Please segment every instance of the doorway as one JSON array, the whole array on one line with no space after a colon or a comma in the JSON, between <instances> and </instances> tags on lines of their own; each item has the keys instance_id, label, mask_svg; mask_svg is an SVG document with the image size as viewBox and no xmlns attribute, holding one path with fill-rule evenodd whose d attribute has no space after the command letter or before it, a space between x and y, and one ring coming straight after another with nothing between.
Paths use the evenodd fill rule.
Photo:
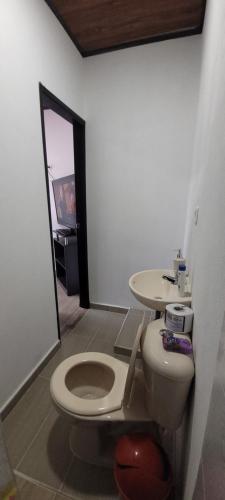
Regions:
<instances>
[{"instance_id":1,"label":"doorway","mask_svg":"<svg viewBox=\"0 0 225 500\"><path fill-rule=\"evenodd\" d=\"M85 121L75 113L62 102L40 83L39 85L41 118L46 184L48 207L49 225L51 245L55 295L59 338L75 325L77 320L89 306L88 260L87 251L86 189L85 158Z\"/></svg>"}]
</instances>

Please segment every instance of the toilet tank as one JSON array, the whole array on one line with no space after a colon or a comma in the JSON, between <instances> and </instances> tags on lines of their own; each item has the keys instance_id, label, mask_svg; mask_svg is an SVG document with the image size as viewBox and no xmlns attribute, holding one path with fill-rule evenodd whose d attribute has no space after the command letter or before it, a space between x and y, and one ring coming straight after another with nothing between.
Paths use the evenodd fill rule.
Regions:
<instances>
[{"instance_id":1,"label":"toilet tank","mask_svg":"<svg viewBox=\"0 0 225 500\"><path fill-rule=\"evenodd\" d=\"M161 328L165 328L164 319L151 322L148 326L141 339L141 345L145 383L145 388L146 404L150 418L166 429L173 431L180 426L185 409L191 382L194 376L194 364L192 356L173 352L166 351L163 347L162 338L159 332ZM179 334L183 338L189 338L188 336Z\"/></svg>"}]
</instances>

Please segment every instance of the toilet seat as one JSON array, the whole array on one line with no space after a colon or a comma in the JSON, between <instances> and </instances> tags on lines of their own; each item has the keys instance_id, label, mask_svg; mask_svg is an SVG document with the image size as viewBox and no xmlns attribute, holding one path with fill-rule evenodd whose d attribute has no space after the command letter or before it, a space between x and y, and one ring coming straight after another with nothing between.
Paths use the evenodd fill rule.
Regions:
<instances>
[{"instance_id":1,"label":"toilet seat","mask_svg":"<svg viewBox=\"0 0 225 500\"><path fill-rule=\"evenodd\" d=\"M84 353L73 355L62 362L56 369L51 379L50 387L51 395L56 405L69 414L76 414L82 416L95 416L100 415L118 410L122 407L127 376L129 366L125 363L106 354L94 352L84 352ZM98 377L98 386L101 386L100 391L95 384L94 377Z\"/></svg>"}]
</instances>

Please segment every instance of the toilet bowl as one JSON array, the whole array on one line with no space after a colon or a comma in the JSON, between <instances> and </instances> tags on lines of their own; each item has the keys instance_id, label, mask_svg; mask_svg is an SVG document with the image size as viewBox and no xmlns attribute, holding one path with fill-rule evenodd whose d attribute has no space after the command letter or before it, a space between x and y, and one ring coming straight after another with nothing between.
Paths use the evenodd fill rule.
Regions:
<instances>
[{"instance_id":1,"label":"toilet bowl","mask_svg":"<svg viewBox=\"0 0 225 500\"><path fill-rule=\"evenodd\" d=\"M79 417L89 418L102 415L119 410L122 406L123 398L129 365L106 354L95 352L86 352L71 356L61 363L56 370L51 381L51 392L54 402L63 410L70 415L76 415Z\"/></svg>"},{"instance_id":2,"label":"toilet bowl","mask_svg":"<svg viewBox=\"0 0 225 500\"><path fill-rule=\"evenodd\" d=\"M94 441L97 445L92 447L93 455L100 453L100 436L99 430L106 428L108 423L153 421L167 429L174 431L180 426L191 382L194 375L194 366L192 357L177 353L164 351L162 340L159 330L165 326L163 319L155 320L146 327L144 317L136 335L129 365L104 353L86 352L69 357L58 366L52 376L50 384L50 390L53 401L59 412L66 416L71 418L74 425L83 424L85 445L87 441L87 434L97 432ZM140 338L143 364L143 370L137 369L135 365L137 353L140 343ZM74 453L79 457L83 454L76 451L77 434L75 429L71 445ZM94 462L92 457L89 461ZM109 434L108 429L105 435ZM190 337L181 335L186 338Z\"/></svg>"}]
</instances>

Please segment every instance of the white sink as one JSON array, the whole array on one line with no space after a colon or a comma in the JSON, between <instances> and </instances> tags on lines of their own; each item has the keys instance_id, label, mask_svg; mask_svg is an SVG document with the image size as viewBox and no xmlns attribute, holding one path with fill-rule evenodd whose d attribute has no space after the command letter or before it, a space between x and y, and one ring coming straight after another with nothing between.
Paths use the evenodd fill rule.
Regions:
<instances>
[{"instance_id":1,"label":"white sink","mask_svg":"<svg viewBox=\"0 0 225 500\"><path fill-rule=\"evenodd\" d=\"M154 310L160 311L164 311L167 304L174 303L181 303L185 305L190 305L192 300L191 293L189 296L181 297L179 295L177 286L162 278L164 274L174 276L174 271L162 269L155 269L151 270L148 270L136 273L129 278L129 285L130 289L138 301Z\"/></svg>"}]
</instances>

